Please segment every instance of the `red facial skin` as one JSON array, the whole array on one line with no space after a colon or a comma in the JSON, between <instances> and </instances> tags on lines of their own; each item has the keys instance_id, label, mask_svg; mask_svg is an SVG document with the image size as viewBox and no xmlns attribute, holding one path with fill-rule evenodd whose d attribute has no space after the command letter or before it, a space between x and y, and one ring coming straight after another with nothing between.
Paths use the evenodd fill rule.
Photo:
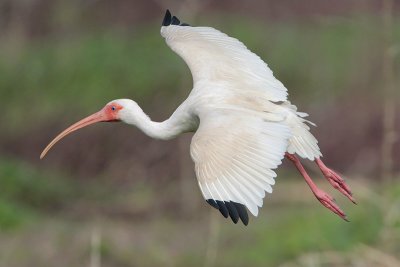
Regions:
<instances>
[{"instance_id":1,"label":"red facial skin","mask_svg":"<svg viewBox=\"0 0 400 267\"><path fill-rule=\"evenodd\" d=\"M103 112L103 117L104 115L105 120L101 120L104 122L104 121L108 122L115 121L119 121L119 119L118 114L121 109L123 109L123 106L113 102L113 103L108 104L101 110L98 112Z\"/></svg>"},{"instance_id":2,"label":"red facial skin","mask_svg":"<svg viewBox=\"0 0 400 267\"><path fill-rule=\"evenodd\" d=\"M113 103L107 104L104 108L97 112L83 119L72 125L62 132L50 142L47 146L43 151L40 156L41 160L53 146L60 140L67 135L77 130L92 124L99 122L108 122L119 121L118 112L124 107L114 102Z\"/></svg>"}]
</instances>

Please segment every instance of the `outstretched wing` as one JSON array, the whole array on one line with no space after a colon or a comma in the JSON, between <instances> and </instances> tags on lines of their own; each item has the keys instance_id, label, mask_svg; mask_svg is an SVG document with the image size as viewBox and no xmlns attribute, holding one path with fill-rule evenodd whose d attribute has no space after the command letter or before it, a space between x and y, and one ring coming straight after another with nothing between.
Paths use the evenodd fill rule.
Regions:
<instances>
[{"instance_id":1,"label":"outstretched wing","mask_svg":"<svg viewBox=\"0 0 400 267\"><path fill-rule=\"evenodd\" d=\"M219 210L225 218L230 216L235 224L240 218L246 226L248 221L246 206L254 216L258 216L258 207L262 207L265 191L271 193L275 181L276 173L272 170L278 167L281 163L288 144L288 140L291 134L289 127L279 121L269 121L264 118L228 109L216 109L205 115L200 117L200 125L192 140L191 147L191 155L195 165L195 171L202 194L208 203Z\"/></svg>"},{"instance_id":2,"label":"outstretched wing","mask_svg":"<svg viewBox=\"0 0 400 267\"><path fill-rule=\"evenodd\" d=\"M164 23L161 29L161 34L173 51L182 57L190 69L195 83L201 80L211 82L222 82L232 90L252 90L264 92L263 93L269 101L287 101L287 90L283 84L273 76L273 73L265 62L258 56L250 51L242 42L223 33L211 27L192 27L185 24L180 25L175 17L175 22L172 19L172 24Z\"/></svg>"}]
</instances>

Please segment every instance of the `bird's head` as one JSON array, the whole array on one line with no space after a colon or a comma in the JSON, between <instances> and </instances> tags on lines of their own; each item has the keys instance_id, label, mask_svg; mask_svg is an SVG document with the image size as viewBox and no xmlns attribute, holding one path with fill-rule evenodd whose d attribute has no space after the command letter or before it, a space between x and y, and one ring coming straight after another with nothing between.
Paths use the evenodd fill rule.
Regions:
<instances>
[{"instance_id":1,"label":"bird's head","mask_svg":"<svg viewBox=\"0 0 400 267\"><path fill-rule=\"evenodd\" d=\"M60 140L64 137L73 132L86 126L88 126L98 122L116 122L120 121L124 122L131 123L132 118L132 114L135 114L140 107L133 100L127 99L117 99L109 102L99 111L77 122L66 129L53 139L46 147L40 155L41 160L53 146Z\"/></svg>"}]
</instances>

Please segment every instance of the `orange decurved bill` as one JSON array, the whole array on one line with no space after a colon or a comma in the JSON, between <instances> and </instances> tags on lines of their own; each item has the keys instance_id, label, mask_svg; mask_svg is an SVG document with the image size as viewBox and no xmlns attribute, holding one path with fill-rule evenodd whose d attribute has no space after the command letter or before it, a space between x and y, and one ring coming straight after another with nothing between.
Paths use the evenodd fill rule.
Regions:
<instances>
[{"instance_id":1,"label":"orange decurved bill","mask_svg":"<svg viewBox=\"0 0 400 267\"><path fill-rule=\"evenodd\" d=\"M103 110L100 111L95 113L83 119L72 125L62 132L51 141L46 147L43 151L40 156L41 160L53 146L60 140L64 137L73 132L84 127L98 122L109 121L109 120L106 114Z\"/></svg>"}]
</instances>

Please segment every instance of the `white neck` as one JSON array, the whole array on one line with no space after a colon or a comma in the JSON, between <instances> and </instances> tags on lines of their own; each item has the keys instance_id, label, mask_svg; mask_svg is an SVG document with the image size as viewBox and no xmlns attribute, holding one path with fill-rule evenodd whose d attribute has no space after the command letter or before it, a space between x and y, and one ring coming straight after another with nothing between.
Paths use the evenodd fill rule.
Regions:
<instances>
[{"instance_id":1,"label":"white neck","mask_svg":"<svg viewBox=\"0 0 400 267\"><path fill-rule=\"evenodd\" d=\"M143 111L140 115L136 114L136 121L134 125L142 131L147 135L151 137L156 139L167 140L171 139L183 132L178 125L173 125L171 118L168 119L162 122L158 122L152 121Z\"/></svg>"},{"instance_id":2,"label":"white neck","mask_svg":"<svg viewBox=\"0 0 400 267\"><path fill-rule=\"evenodd\" d=\"M156 139L167 140L171 139L184 132L188 132L193 131L197 128L197 123L188 113L182 105L172 114L170 118L162 122L155 122L150 119L148 115L146 115L140 107L135 103L135 105L130 105L121 115L121 120L128 124L134 125L142 131L147 135L151 137Z\"/></svg>"}]
</instances>

